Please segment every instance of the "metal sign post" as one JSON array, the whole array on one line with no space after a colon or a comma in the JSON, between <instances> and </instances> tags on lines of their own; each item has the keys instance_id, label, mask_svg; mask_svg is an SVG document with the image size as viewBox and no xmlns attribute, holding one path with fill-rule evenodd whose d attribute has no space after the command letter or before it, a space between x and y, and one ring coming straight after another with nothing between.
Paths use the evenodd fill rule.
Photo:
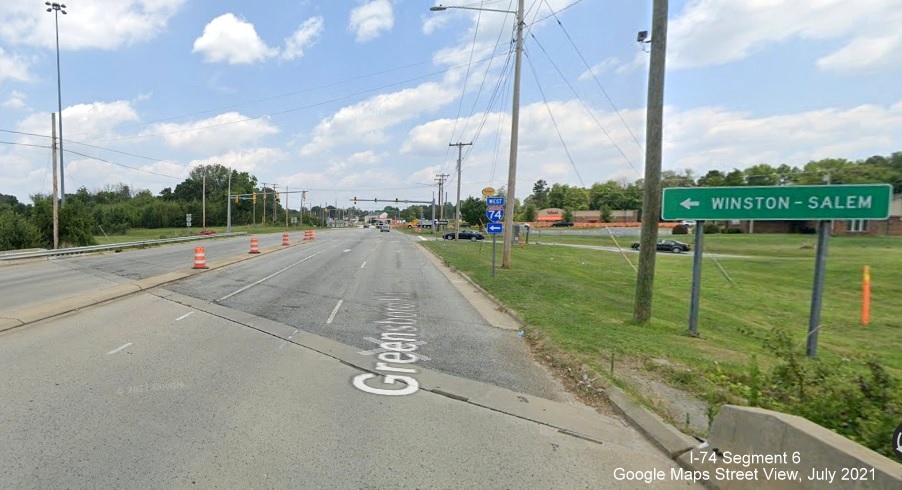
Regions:
<instances>
[{"instance_id":1,"label":"metal sign post","mask_svg":"<svg viewBox=\"0 0 902 490\"><path fill-rule=\"evenodd\" d=\"M697 328L700 290L701 271L702 267L703 251L704 221L696 221L694 259L693 266L692 283L690 307L689 328L689 334L694 337L698 337L698 332Z\"/></svg>"},{"instance_id":2,"label":"metal sign post","mask_svg":"<svg viewBox=\"0 0 902 490\"><path fill-rule=\"evenodd\" d=\"M495 277L496 271L496 243L497 235L504 233L504 227L502 223L498 223L504 218L505 213L504 209L505 197L490 197L486 196L486 202L487 206L486 215L491 222L486 225L486 229L487 233L491 234L493 238L492 259L492 277Z\"/></svg>"}]
</instances>

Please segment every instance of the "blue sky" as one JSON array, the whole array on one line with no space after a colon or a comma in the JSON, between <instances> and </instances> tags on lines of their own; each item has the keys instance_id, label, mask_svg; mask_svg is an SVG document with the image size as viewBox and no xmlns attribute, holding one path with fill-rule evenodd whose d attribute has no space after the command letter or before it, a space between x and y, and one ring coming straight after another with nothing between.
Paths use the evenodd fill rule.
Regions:
<instances>
[{"instance_id":1,"label":"blue sky","mask_svg":"<svg viewBox=\"0 0 902 490\"><path fill-rule=\"evenodd\" d=\"M456 151L449 142L474 142L465 152L461 183L463 197L506 184L510 126L513 14L466 10L428 11L435 3L515 11L516 1L351 0L323 1L73 0L59 20L67 193L122 183L156 193L183 180L192 165L218 163L254 173L260 180L293 190L308 189L310 203L347 203L350 198L431 200L435 175L447 172L454 199ZM859 158L902 150L902 0L810 0L671 0L667 68L664 169L704 171L764 163L797 165L824 157ZM612 178L634 180L642 175L648 54L636 43L636 31L650 29L651 0L526 0L527 34L523 66L517 197L526 197L537 179L585 186ZM0 191L27 202L30 194L51 192L50 150L21 144L49 145L50 113L57 110L54 22L41 1L0 0L0 141L19 144L0 144Z\"/></svg>"}]
</instances>

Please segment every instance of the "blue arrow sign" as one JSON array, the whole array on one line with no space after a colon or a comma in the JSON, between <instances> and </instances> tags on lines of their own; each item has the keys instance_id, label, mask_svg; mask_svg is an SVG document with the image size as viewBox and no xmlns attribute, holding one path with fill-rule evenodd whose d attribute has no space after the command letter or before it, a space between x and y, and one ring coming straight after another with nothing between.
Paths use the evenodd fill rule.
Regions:
<instances>
[{"instance_id":1,"label":"blue arrow sign","mask_svg":"<svg viewBox=\"0 0 902 490\"><path fill-rule=\"evenodd\" d=\"M493 222L497 222L502 220L504 216L504 209L486 209L486 215L489 220Z\"/></svg>"},{"instance_id":2,"label":"blue arrow sign","mask_svg":"<svg viewBox=\"0 0 902 490\"><path fill-rule=\"evenodd\" d=\"M501 223L489 223L486 227L487 233L492 234L499 234L503 233L503 224Z\"/></svg>"},{"instance_id":3,"label":"blue arrow sign","mask_svg":"<svg viewBox=\"0 0 902 490\"><path fill-rule=\"evenodd\" d=\"M505 204L505 198L503 197L490 197L486 199L486 202L487 206L504 206Z\"/></svg>"}]
</instances>

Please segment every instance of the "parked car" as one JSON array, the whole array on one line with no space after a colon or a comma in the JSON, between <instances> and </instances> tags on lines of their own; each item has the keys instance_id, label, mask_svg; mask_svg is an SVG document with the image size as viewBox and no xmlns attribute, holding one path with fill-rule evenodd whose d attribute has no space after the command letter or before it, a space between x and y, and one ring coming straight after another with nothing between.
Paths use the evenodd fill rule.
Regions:
<instances>
[{"instance_id":1,"label":"parked car","mask_svg":"<svg viewBox=\"0 0 902 490\"><path fill-rule=\"evenodd\" d=\"M574 222L563 221L559 221L554 223L550 226L555 227L570 227L574 226Z\"/></svg>"},{"instance_id":2,"label":"parked car","mask_svg":"<svg viewBox=\"0 0 902 490\"><path fill-rule=\"evenodd\" d=\"M696 226L696 221L683 220L678 224L689 227L691 228Z\"/></svg>"},{"instance_id":3,"label":"parked car","mask_svg":"<svg viewBox=\"0 0 902 490\"><path fill-rule=\"evenodd\" d=\"M363 228L368 228L371 226L367 223L364 223Z\"/></svg>"},{"instance_id":4,"label":"parked car","mask_svg":"<svg viewBox=\"0 0 902 490\"><path fill-rule=\"evenodd\" d=\"M473 241L479 240L483 240L484 236L481 232L468 230L464 230L459 232L459 239L467 239ZM451 240L455 239L455 232L448 232L443 235L444 240Z\"/></svg>"},{"instance_id":5,"label":"parked car","mask_svg":"<svg viewBox=\"0 0 902 490\"><path fill-rule=\"evenodd\" d=\"M690 246L686 243L670 239L657 240L656 250L661 251L669 251L673 253L680 253L690 251ZM640 246L640 242L634 242L631 246L632 249L638 250Z\"/></svg>"}]
</instances>

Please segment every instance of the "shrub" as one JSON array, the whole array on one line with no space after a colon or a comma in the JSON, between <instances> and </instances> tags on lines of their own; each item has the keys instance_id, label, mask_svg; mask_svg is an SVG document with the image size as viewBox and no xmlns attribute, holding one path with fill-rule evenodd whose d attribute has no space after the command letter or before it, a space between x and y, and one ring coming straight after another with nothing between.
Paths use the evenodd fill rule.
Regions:
<instances>
[{"instance_id":1,"label":"shrub","mask_svg":"<svg viewBox=\"0 0 902 490\"><path fill-rule=\"evenodd\" d=\"M689 231L689 229L686 225L680 224L673 227L672 232L673 235L688 235Z\"/></svg>"},{"instance_id":2,"label":"shrub","mask_svg":"<svg viewBox=\"0 0 902 490\"><path fill-rule=\"evenodd\" d=\"M741 234L742 230L739 228L724 228L721 233L730 234Z\"/></svg>"},{"instance_id":3,"label":"shrub","mask_svg":"<svg viewBox=\"0 0 902 490\"><path fill-rule=\"evenodd\" d=\"M837 360L807 359L803 345L794 341L785 329L777 327L772 330L764 343L765 348L771 351L778 360L768 373L762 370L754 357L747 374L724 378L725 374L718 369L713 373L709 372L707 376L721 386L726 385L734 393L742 397L751 405L801 416L809 420L887 456L892 457L893 451L886 441L902 416L902 397L899 381L890 374L877 359L871 357Z\"/></svg>"},{"instance_id":4,"label":"shrub","mask_svg":"<svg viewBox=\"0 0 902 490\"><path fill-rule=\"evenodd\" d=\"M720 232L720 228L716 223L710 222L706 222L704 225L704 234L715 234Z\"/></svg>"}]
</instances>

